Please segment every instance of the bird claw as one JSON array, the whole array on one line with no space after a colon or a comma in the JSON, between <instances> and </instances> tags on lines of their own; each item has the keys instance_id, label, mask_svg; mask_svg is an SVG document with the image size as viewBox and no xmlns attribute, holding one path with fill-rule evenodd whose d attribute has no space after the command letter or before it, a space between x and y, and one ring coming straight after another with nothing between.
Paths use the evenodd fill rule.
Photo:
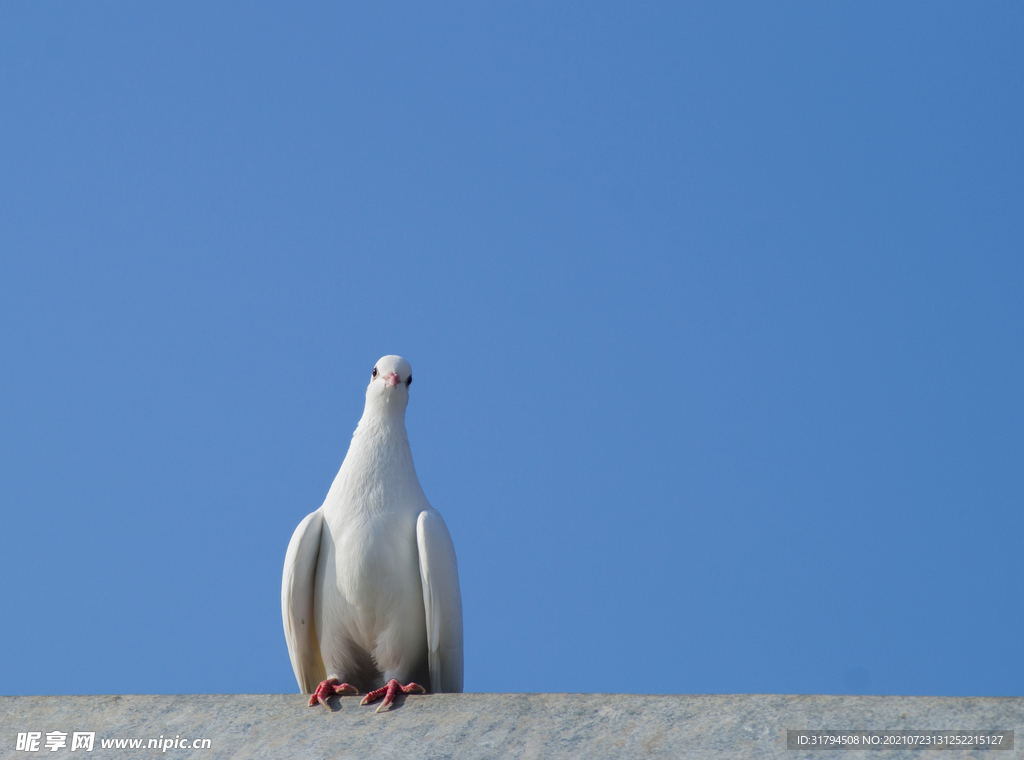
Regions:
<instances>
[{"instance_id":1,"label":"bird claw","mask_svg":"<svg viewBox=\"0 0 1024 760\"><path fill-rule=\"evenodd\" d=\"M426 694L426 689L413 681L403 687L396 679L391 679L385 686L369 692L360 702L361 705L366 705L372 703L382 696L384 697L383 701L375 712L378 713L390 710L398 693L408 694L416 692Z\"/></svg>"},{"instance_id":2,"label":"bird claw","mask_svg":"<svg viewBox=\"0 0 1024 760\"><path fill-rule=\"evenodd\" d=\"M320 683L311 696L308 705L311 707L315 706L317 702L326 708L330 709L325 698L336 695L351 694L359 694L358 689L350 684L346 683L340 683L338 678L328 678Z\"/></svg>"}]
</instances>

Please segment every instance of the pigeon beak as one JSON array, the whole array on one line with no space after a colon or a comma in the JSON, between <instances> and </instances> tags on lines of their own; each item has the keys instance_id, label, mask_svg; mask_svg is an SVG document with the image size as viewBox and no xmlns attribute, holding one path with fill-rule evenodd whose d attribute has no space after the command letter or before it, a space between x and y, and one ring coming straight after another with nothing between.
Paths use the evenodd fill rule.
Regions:
<instances>
[{"instance_id":1,"label":"pigeon beak","mask_svg":"<svg viewBox=\"0 0 1024 760\"><path fill-rule=\"evenodd\" d=\"M386 386L392 387L396 386L400 384L400 376L396 373L393 372L388 374L384 378Z\"/></svg>"}]
</instances>

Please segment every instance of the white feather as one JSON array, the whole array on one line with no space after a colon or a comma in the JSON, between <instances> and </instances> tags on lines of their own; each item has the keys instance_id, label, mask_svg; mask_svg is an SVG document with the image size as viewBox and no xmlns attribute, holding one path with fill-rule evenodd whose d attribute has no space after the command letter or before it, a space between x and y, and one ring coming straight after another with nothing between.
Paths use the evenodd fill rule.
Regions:
<instances>
[{"instance_id":1,"label":"white feather","mask_svg":"<svg viewBox=\"0 0 1024 760\"><path fill-rule=\"evenodd\" d=\"M444 520L436 510L431 509L420 513L417 523L417 537L427 633L428 659L431 683L440 685L435 690L443 692L463 692L463 656L461 595L459 585L457 563L453 542Z\"/></svg>"},{"instance_id":2,"label":"white feather","mask_svg":"<svg viewBox=\"0 0 1024 760\"><path fill-rule=\"evenodd\" d=\"M298 682L301 693L310 693L325 676L314 627L314 591L315 575L320 545L324 512L317 510L306 517L295 530L289 544L286 554L282 584L282 612L286 639L294 674Z\"/></svg>"}]
</instances>

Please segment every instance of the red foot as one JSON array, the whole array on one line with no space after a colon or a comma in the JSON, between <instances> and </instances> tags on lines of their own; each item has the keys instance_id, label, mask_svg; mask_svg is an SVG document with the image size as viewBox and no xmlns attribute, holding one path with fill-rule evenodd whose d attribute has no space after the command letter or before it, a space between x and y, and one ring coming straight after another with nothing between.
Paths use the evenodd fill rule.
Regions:
<instances>
[{"instance_id":1,"label":"red foot","mask_svg":"<svg viewBox=\"0 0 1024 760\"><path fill-rule=\"evenodd\" d=\"M316 690L312 694L309 701L309 706L315 706L317 702L328 708L326 698L334 695L349 694L357 694L359 693L357 688L347 683L339 683L339 678L328 678L320 683Z\"/></svg>"},{"instance_id":2,"label":"red foot","mask_svg":"<svg viewBox=\"0 0 1024 760\"><path fill-rule=\"evenodd\" d=\"M399 693L408 694L413 692L426 693L425 688L416 683L412 682L403 687L396 679L391 679L385 686L369 692L361 701L360 705L365 705L373 702L382 696L385 698L376 711L377 713L390 709L395 697Z\"/></svg>"}]
</instances>

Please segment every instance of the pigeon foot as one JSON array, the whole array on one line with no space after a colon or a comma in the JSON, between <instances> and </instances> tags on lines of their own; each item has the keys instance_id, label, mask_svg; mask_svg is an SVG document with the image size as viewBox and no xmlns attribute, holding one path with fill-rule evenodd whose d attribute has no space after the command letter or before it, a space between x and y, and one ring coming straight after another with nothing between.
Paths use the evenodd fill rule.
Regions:
<instances>
[{"instance_id":1,"label":"pigeon foot","mask_svg":"<svg viewBox=\"0 0 1024 760\"><path fill-rule=\"evenodd\" d=\"M347 683L340 683L338 678L328 678L320 683L311 696L309 702L310 707L315 706L317 702L326 708L330 709L325 698L335 695L350 694L357 694L359 693L357 688Z\"/></svg>"},{"instance_id":2,"label":"pigeon foot","mask_svg":"<svg viewBox=\"0 0 1024 760\"><path fill-rule=\"evenodd\" d=\"M382 696L384 697L383 701L376 711L377 713L389 710L393 703L394 699L398 693L408 694L416 692L425 694L427 690L422 686L413 682L403 686L395 679L391 679L386 685L380 688L369 692L361 701L361 705L369 704L375 701Z\"/></svg>"}]
</instances>

